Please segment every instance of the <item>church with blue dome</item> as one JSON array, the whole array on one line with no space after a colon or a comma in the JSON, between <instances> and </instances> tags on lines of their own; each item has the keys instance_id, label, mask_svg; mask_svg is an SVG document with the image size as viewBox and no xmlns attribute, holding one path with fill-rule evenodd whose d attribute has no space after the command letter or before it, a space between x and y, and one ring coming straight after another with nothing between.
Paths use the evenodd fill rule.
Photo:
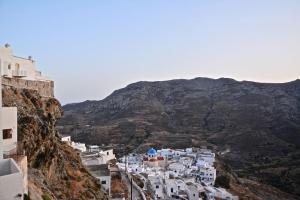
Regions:
<instances>
[{"instance_id":1,"label":"church with blue dome","mask_svg":"<svg viewBox=\"0 0 300 200\"><path fill-rule=\"evenodd\" d=\"M149 149L147 153L149 156L153 156L157 154L157 152L154 148L150 148L152 149Z\"/></svg>"},{"instance_id":2,"label":"church with blue dome","mask_svg":"<svg viewBox=\"0 0 300 200\"><path fill-rule=\"evenodd\" d=\"M157 151L153 148L152 148L148 150L143 159L143 162L144 164L149 166L150 167L162 167L166 165L166 161L167 159L163 156L157 153Z\"/></svg>"}]
</instances>

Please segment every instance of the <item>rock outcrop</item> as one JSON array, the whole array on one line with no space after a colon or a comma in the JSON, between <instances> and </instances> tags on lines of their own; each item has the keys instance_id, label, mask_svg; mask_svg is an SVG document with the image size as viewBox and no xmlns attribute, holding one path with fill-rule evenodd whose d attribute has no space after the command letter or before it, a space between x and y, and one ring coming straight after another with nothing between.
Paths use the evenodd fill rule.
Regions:
<instances>
[{"instance_id":1,"label":"rock outcrop","mask_svg":"<svg viewBox=\"0 0 300 200\"><path fill-rule=\"evenodd\" d=\"M29 194L32 199L39 200L47 196L52 199L68 200L73 199L107 199L106 194L101 191L99 182L92 177L82 165L79 155L68 145L60 141L59 135L55 127L56 120L62 116L62 109L59 102L53 98L49 98L41 97L37 91L25 89L18 89L8 86L4 86L3 91L3 104L6 106L16 106L18 109L18 140L26 154L28 159L28 170Z\"/></svg>"},{"instance_id":2,"label":"rock outcrop","mask_svg":"<svg viewBox=\"0 0 300 200\"><path fill-rule=\"evenodd\" d=\"M296 197L300 195L300 114L300 79L291 82L274 84L249 82L245 81L240 82L230 79L223 78L219 79L197 78L190 80L176 80L156 82L138 82L116 91L101 101L88 101L64 106L65 114L59 123L62 131L72 135L73 139L90 144L113 144L126 145L133 149L142 150L149 146L156 147L170 146L180 148L191 146L207 146L220 152L220 157L240 179L245 179L275 187ZM257 191L264 187L257 186ZM261 192L253 192L259 196Z\"/></svg>"}]
</instances>

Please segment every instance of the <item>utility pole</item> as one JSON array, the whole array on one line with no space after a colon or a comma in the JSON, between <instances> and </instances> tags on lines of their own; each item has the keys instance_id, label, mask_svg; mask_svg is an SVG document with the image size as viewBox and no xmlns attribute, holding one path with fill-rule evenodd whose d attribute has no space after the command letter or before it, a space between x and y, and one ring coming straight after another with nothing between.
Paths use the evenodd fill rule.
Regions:
<instances>
[{"instance_id":1,"label":"utility pole","mask_svg":"<svg viewBox=\"0 0 300 200\"><path fill-rule=\"evenodd\" d=\"M133 180L131 176L131 200L133 200Z\"/></svg>"}]
</instances>

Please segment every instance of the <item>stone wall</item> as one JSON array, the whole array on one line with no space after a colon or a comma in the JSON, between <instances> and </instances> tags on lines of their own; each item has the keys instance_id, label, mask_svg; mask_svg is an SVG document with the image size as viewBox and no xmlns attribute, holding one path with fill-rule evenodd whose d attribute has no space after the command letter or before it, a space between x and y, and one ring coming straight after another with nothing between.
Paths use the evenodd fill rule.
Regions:
<instances>
[{"instance_id":1,"label":"stone wall","mask_svg":"<svg viewBox=\"0 0 300 200\"><path fill-rule=\"evenodd\" d=\"M41 96L46 97L54 97L54 82L52 81L39 81L27 80L16 78L12 78L2 77L2 85L15 87L16 88L29 89L38 91Z\"/></svg>"}]
</instances>

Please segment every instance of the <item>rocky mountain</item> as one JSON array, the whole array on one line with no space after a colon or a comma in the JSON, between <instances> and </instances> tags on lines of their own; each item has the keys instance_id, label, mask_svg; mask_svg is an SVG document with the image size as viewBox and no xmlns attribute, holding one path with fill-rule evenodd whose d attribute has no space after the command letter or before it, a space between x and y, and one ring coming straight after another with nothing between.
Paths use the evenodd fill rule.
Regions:
<instances>
[{"instance_id":1,"label":"rocky mountain","mask_svg":"<svg viewBox=\"0 0 300 200\"><path fill-rule=\"evenodd\" d=\"M92 177L82 165L79 155L69 146L61 142L59 135L55 127L56 121L62 114L62 109L59 102L53 98L43 98L35 90L19 89L11 87L3 86L3 102L4 106L16 106L18 109L18 140L27 156L28 162L28 178L30 199L34 200L47 199L71 200L90 199L107 199L107 196L100 189L100 185L97 180Z\"/></svg>"},{"instance_id":2,"label":"rocky mountain","mask_svg":"<svg viewBox=\"0 0 300 200\"><path fill-rule=\"evenodd\" d=\"M65 114L59 122L62 133L71 135L75 140L91 144L115 144L126 146L132 149L143 150L149 146L158 148L167 146L179 148L191 146L206 146L219 152L219 160L225 163L230 170L239 180L243 179L249 182L255 182L254 187L246 186L260 199L268 199L287 198L287 193L293 195L292 199L299 199L300 191L300 80L284 83L260 83L245 81L240 82L232 79L221 78L221 79L197 78L190 80L176 80L152 82L139 82L131 84L124 88L116 91L101 101L87 101L80 103L66 105L63 107ZM274 195L275 188L279 189L284 192L282 196ZM268 188L261 192L264 187Z\"/></svg>"}]
</instances>

